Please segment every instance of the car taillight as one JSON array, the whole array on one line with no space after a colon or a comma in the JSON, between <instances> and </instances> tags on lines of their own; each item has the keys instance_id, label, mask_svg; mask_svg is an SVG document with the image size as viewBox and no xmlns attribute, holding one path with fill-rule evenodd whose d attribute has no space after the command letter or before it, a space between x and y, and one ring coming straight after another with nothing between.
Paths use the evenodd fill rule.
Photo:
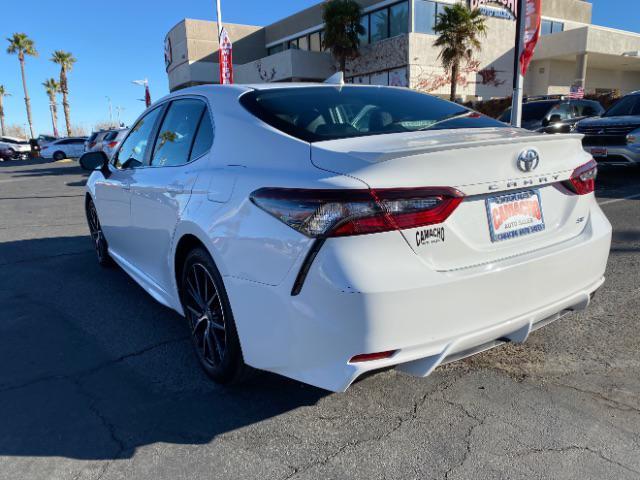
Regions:
<instances>
[{"instance_id":1,"label":"car taillight","mask_svg":"<svg viewBox=\"0 0 640 480\"><path fill-rule=\"evenodd\" d=\"M575 169L569 180L563 182L565 186L573 192L579 195L585 195L594 192L595 188L595 181L598 171L596 161L592 159L591 161Z\"/></svg>"},{"instance_id":2,"label":"car taillight","mask_svg":"<svg viewBox=\"0 0 640 480\"><path fill-rule=\"evenodd\" d=\"M357 190L316 190L273 188L262 188L252 193L250 197L253 203L289 226L309 237L322 238L359 235L419 227L441 223L447 219L463 199L463 194L455 189L446 187L426 187L422 188L412 188Z\"/></svg>"},{"instance_id":3,"label":"car taillight","mask_svg":"<svg viewBox=\"0 0 640 480\"><path fill-rule=\"evenodd\" d=\"M117 141L113 141L113 142L108 143L108 147L112 149L117 145Z\"/></svg>"}]
</instances>

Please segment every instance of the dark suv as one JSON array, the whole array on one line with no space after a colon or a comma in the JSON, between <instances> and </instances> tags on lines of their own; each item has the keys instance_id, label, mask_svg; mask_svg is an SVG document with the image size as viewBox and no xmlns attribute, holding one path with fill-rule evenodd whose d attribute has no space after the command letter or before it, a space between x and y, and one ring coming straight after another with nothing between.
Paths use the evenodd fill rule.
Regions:
<instances>
[{"instance_id":1,"label":"dark suv","mask_svg":"<svg viewBox=\"0 0 640 480\"><path fill-rule=\"evenodd\" d=\"M601 118L584 120L578 123L576 131L585 135L583 139L583 145L586 150L591 153L598 162L619 165L640 165L640 91L625 96L608 109Z\"/></svg>"},{"instance_id":2,"label":"dark suv","mask_svg":"<svg viewBox=\"0 0 640 480\"><path fill-rule=\"evenodd\" d=\"M567 133L571 132L576 123L586 118L600 115L605 111L599 102L591 100L569 100L561 98L556 99L534 100L529 99L523 106L522 119L522 127L526 129L547 133ZM511 117L511 108L508 108L498 119L506 123L510 123Z\"/></svg>"}]
</instances>

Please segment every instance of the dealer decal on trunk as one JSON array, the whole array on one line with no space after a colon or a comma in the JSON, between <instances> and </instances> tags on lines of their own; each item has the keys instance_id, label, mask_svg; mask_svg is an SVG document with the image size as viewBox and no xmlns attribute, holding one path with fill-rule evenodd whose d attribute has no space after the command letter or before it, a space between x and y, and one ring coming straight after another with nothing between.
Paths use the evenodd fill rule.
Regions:
<instances>
[{"instance_id":1,"label":"dealer decal on trunk","mask_svg":"<svg viewBox=\"0 0 640 480\"><path fill-rule=\"evenodd\" d=\"M418 247L425 245L430 244L440 243L445 241L445 231L444 227L437 227L433 228L429 228L420 230L416 232L416 243Z\"/></svg>"}]
</instances>

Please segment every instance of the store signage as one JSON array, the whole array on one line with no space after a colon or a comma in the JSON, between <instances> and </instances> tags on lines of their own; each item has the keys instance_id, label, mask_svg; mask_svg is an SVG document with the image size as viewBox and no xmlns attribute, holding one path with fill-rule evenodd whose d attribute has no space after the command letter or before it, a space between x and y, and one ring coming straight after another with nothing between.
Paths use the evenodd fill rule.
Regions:
<instances>
[{"instance_id":1,"label":"store signage","mask_svg":"<svg viewBox=\"0 0 640 480\"><path fill-rule=\"evenodd\" d=\"M518 0L469 0L469 7L472 9L479 9L483 15L488 16L513 20L518 18Z\"/></svg>"},{"instance_id":2,"label":"store signage","mask_svg":"<svg viewBox=\"0 0 640 480\"><path fill-rule=\"evenodd\" d=\"M226 29L222 28L219 40L219 84L233 84L232 44Z\"/></svg>"}]
</instances>

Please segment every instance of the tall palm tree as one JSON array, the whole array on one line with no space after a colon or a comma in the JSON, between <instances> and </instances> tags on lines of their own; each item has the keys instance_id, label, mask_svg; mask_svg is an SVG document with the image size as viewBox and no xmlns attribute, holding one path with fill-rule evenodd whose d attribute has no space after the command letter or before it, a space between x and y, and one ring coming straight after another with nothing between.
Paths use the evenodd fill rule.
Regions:
<instances>
[{"instance_id":1,"label":"tall palm tree","mask_svg":"<svg viewBox=\"0 0 640 480\"><path fill-rule=\"evenodd\" d=\"M486 25L485 20L479 9L470 10L465 4L458 3L451 6L444 6L444 12L438 14L434 30L438 37L434 43L436 47L441 47L439 57L445 70L451 71L451 101L455 101L457 94L457 85L461 61L472 59L474 50L481 50L480 37L486 35Z\"/></svg>"},{"instance_id":2,"label":"tall palm tree","mask_svg":"<svg viewBox=\"0 0 640 480\"><path fill-rule=\"evenodd\" d=\"M63 98L63 108L65 116L66 128L68 137L72 135L70 116L70 109L68 99L68 88L67 73L71 71L76 60L71 53L59 50L54 51L50 60L60 66L60 88Z\"/></svg>"},{"instance_id":3,"label":"tall palm tree","mask_svg":"<svg viewBox=\"0 0 640 480\"><path fill-rule=\"evenodd\" d=\"M38 54L35 48L34 43L25 33L14 33L12 37L6 38L10 45L7 49L7 53L12 54L17 54L20 63L23 87L25 98L25 102L27 114L27 118L30 130L31 138L35 137L34 136L31 112L31 106L26 83L25 64L25 56L37 56Z\"/></svg>"},{"instance_id":4,"label":"tall palm tree","mask_svg":"<svg viewBox=\"0 0 640 480\"><path fill-rule=\"evenodd\" d=\"M4 97L8 96L12 96L6 90L5 86L1 84L0 85L0 127L1 135L4 136L5 134L4 110L3 105L3 101Z\"/></svg>"},{"instance_id":5,"label":"tall palm tree","mask_svg":"<svg viewBox=\"0 0 640 480\"><path fill-rule=\"evenodd\" d=\"M339 63L340 71L345 72L347 59L354 58L358 55L359 47L359 35L366 33L363 26L360 23L362 12L361 6L354 0L326 0L323 6L323 20L325 24L325 32L323 44L324 49L329 49L334 57Z\"/></svg>"},{"instance_id":6,"label":"tall palm tree","mask_svg":"<svg viewBox=\"0 0 640 480\"><path fill-rule=\"evenodd\" d=\"M54 78L50 78L42 83L49 98L52 120L53 130L53 134L56 138L58 136L57 121L57 94L60 93L60 85Z\"/></svg>"}]
</instances>

